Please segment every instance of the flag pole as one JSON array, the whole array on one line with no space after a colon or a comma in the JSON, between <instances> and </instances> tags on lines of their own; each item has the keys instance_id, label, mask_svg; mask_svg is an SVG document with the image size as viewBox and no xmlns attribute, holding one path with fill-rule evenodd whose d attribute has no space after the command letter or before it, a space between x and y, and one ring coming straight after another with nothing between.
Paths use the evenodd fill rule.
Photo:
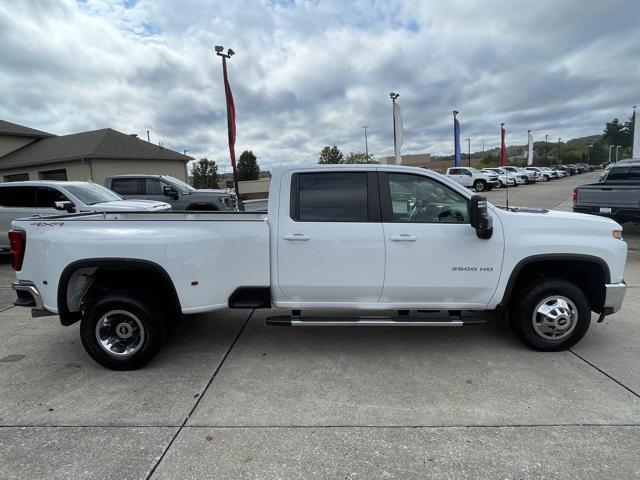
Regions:
<instances>
[{"instance_id":1,"label":"flag pole","mask_svg":"<svg viewBox=\"0 0 640 480\"><path fill-rule=\"evenodd\" d=\"M459 112L456 110L452 110L453 116L453 126L454 148L454 157L453 161L454 163L453 167L458 167L457 163L458 151L458 144L456 128L456 117Z\"/></svg>"},{"instance_id":2,"label":"flag pole","mask_svg":"<svg viewBox=\"0 0 640 480\"><path fill-rule=\"evenodd\" d=\"M230 160L232 168L234 188L236 196L238 208L242 212L244 209L240 199L235 152L236 129L235 114L235 107L232 93L228 77L226 60L236 53L232 49L228 49L226 54L223 46L215 46L216 54L222 58L223 81L225 90L228 134L228 140Z\"/></svg>"}]
</instances>

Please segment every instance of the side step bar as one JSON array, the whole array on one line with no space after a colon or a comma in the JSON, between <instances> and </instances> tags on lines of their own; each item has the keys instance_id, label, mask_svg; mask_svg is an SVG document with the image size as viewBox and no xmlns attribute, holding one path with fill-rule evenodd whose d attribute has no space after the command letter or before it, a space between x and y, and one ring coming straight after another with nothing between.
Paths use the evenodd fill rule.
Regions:
<instances>
[{"instance_id":1,"label":"side step bar","mask_svg":"<svg viewBox=\"0 0 640 480\"><path fill-rule=\"evenodd\" d=\"M438 327L445 326L460 326L486 323L486 319L481 317L452 317L448 320L437 318L431 319L423 317L411 317L407 316L391 317L378 317L374 316L352 317L301 317L284 315L282 316L273 316L265 318L266 324L270 326L404 326Z\"/></svg>"}]
</instances>

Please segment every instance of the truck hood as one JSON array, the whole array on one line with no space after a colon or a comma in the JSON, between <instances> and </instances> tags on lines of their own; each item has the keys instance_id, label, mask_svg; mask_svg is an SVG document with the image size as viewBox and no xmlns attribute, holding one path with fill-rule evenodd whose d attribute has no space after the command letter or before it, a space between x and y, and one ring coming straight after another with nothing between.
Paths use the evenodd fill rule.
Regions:
<instances>
[{"instance_id":1,"label":"truck hood","mask_svg":"<svg viewBox=\"0 0 640 480\"><path fill-rule=\"evenodd\" d=\"M171 209L171 205L164 202L149 200L120 200L108 202L102 202L87 206L88 211L165 211Z\"/></svg>"},{"instance_id":2,"label":"truck hood","mask_svg":"<svg viewBox=\"0 0 640 480\"><path fill-rule=\"evenodd\" d=\"M538 227L542 227L546 224L563 225L569 230L582 225L595 228L599 228L613 230L622 230L622 226L610 218L599 216L580 213L515 206L510 206L508 211L502 207L496 207L498 214L514 218L525 218L530 219L532 224Z\"/></svg>"}]
</instances>

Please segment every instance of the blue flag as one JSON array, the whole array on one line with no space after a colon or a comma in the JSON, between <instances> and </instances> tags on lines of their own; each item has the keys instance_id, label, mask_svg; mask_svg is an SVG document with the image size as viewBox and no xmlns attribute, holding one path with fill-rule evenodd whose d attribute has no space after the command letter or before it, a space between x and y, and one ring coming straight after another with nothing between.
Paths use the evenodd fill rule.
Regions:
<instances>
[{"instance_id":1,"label":"blue flag","mask_svg":"<svg viewBox=\"0 0 640 480\"><path fill-rule=\"evenodd\" d=\"M454 120L454 143L455 147L454 160L454 167L461 167L461 159L460 136L460 126L459 122L456 117Z\"/></svg>"}]
</instances>

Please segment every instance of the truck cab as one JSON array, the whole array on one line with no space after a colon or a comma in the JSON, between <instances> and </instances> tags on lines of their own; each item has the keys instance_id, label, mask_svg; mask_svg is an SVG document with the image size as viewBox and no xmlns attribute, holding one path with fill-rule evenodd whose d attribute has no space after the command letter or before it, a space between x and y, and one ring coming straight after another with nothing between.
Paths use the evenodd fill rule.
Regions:
<instances>
[{"instance_id":1,"label":"truck cab","mask_svg":"<svg viewBox=\"0 0 640 480\"><path fill-rule=\"evenodd\" d=\"M485 172L480 171L472 167L453 167L447 169L446 175L461 185L473 189L478 192L489 191L493 188L501 185L497 175L493 175Z\"/></svg>"}]
</instances>

